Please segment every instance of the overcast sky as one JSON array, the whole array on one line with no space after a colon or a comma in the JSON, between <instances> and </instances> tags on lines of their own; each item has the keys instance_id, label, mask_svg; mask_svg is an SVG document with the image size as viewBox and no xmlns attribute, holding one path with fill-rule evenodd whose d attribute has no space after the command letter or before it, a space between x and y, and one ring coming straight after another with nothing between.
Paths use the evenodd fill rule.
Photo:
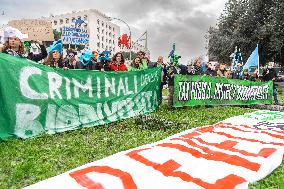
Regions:
<instances>
[{"instance_id":1,"label":"overcast sky","mask_svg":"<svg viewBox=\"0 0 284 189\"><path fill-rule=\"evenodd\" d=\"M159 54L166 57L170 51L174 42L176 43L177 54L182 56L181 62L186 63L191 58L197 56L206 54L206 41L204 37L209 27L215 25L219 16L223 10L227 0L139 0L121 0L117 1L113 0L82 0L78 1L68 0L48 0L44 1L38 0L0 0L0 25L5 24L8 20L26 18L38 18L42 16L48 16L51 14L59 14L71 12L73 10L97 9L109 16L120 18L127 22L130 26L132 31L133 39L136 39L147 30L148 32L148 46L151 53L151 59L155 60ZM122 32L128 29L122 23L115 21L121 28ZM2 14L3 10L5 13L4 17Z\"/></svg>"}]
</instances>

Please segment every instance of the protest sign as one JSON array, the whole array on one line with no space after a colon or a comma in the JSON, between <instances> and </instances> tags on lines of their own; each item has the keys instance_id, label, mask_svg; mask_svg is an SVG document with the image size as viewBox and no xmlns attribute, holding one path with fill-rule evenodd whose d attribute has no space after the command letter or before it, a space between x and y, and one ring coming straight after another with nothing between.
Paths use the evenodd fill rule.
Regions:
<instances>
[{"instance_id":1,"label":"protest sign","mask_svg":"<svg viewBox=\"0 0 284 189\"><path fill-rule=\"evenodd\" d=\"M82 166L52 178L39 182L24 189L46 189L50 188L57 189L65 188L76 189L84 188L117 189L147 189L151 188L176 189L247 189L249 184L265 178L267 176L280 165L283 157L284 149L284 129L276 126L283 124L284 113L279 112L260 111L230 118L213 125L191 129L167 138L161 141L125 151ZM264 120L269 127L265 127L263 123Z\"/></svg>"},{"instance_id":2,"label":"protest sign","mask_svg":"<svg viewBox=\"0 0 284 189\"><path fill-rule=\"evenodd\" d=\"M52 27L52 23L48 21L40 19L25 19L21 20L16 20L10 21L9 20L8 25L18 29L23 33L26 34L28 34L28 41L34 40L37 41L54 41L54 36Z\"/></svg>"},{"instance_id":3,"label":"protest sign","mask_svg":"<svg viewBox=\"0 0 284 189\"><path fill-rule=\"evenodd\" d=\"M272 81L268 82L254 82L246 80L227 79L220 77L199 76L177 75L174 79L174 86L175 90L174 95L174 106L177 107L187 106L204 105L238 105L261 104L272 104L273 85Z\"/></svg>"},{"instance_id":4,"label":"protest sign","mask_svg":"<svg viewBox=\"0 0 284 189\"><path fill-rule=\"evenodd\" d=\"M22 58L13 57L9 55L0 53L0 121L0 138L5 139L11 137L29 138L44 132L52 134L80 128L106 124L112 122L139 115L149 113L157 109L159 98L159 88L161 79L161 68L156 68L134 72L105 72L81 70L66 70L59 68L53 68L43 65L38 64Z\"/></svg>"},{"instance_id":5,"label":"protest sign","mask_svg":"<svg viewBox=\"0 0 284 189\"><path fill-rule=\"evenodd\" d=\"M62 38L63 44L81 45L85 45L89 43L89 37L88 30L80 28L68 27L64 26L62 32Z\"/></svg>"}]
</instances>

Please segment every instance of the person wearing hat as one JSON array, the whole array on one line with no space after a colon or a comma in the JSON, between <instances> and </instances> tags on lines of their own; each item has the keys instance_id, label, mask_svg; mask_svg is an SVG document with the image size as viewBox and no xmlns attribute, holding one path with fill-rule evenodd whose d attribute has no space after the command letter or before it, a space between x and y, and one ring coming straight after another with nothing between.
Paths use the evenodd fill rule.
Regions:
<instances>
[{"instance_id":1,"label":"person wearing hat","mask_svg":"<svg viewBox=\"0 0 284 189\"><path fill-rule=\"evenodd\" d=\"M61 39L57 41L55 41L49 46L47 50L48 54L48 56L44 63L46 65L56 68L63 68L64 66L62 59L62 55L63 51L62 46L62 41Z\"/></svg>"},{"instance_id":2,"label":"person wearing hat","mask_svg":"<svg viewBox=\"0 0 284 189\"><path fill-rule=\"evenodd\" d=\"M25 49L24 42L28 37L28 35L22 33L17 29L9 26L4 29L4 46L2 52L13 56L27 58L33 61L38 62L41 60L42 60L47 57L47 54L46 49L44 45L41 44L43 43L38 42L40 45L41 53L37 54L32 54L34 53L28 52L26 54Z\"/></svg>"},{"instance_id":3,"label":"person wearing hat","mask_svg":"<svg viewBox=\"0 0 284 189\"><path fill-rule=\"evenodd\" d=\"M101 71L111 71L110 67L111 57L110 59L111 51L108 51L106 50L100 53L94 52L93 51L94 57L94 59L98 61L96 62L95 66L95 69Z\"/></svg>"},{"instance_id":4,"label":"person wearing hat","mask_svg":"<svg viewBox=\"0 0 284 189\"><path fill-rule=\"evenodd\" d=\"M21 57L25 57L25 50L24 43L23 45L24 40L28 38L28 36L27 34L23 34L17 29L9 26L4 29L4 46L2 50L3 53L9 54L13 56Z\"/></svg>"},{"instance_id":5,"label":"person wearing hat","mask_svg":"<svg viewBox=\"0 0 284 189\"><path fill-rule=\"evenodd\" d=\"M77 68L79 69L94 70L95 68L95 62L93 60L93 52L88 48L87 48L83 50L81 54L80 59L77 63Z\"/></svg>"}]
</instances>

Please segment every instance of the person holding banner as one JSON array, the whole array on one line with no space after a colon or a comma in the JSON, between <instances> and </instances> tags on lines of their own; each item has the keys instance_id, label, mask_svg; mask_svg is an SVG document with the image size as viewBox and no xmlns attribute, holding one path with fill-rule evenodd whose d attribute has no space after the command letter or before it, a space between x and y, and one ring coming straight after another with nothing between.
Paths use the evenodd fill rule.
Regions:
<instances>
[{"instance_id":1,"label":"person holding banner","mask_svg":"<svg viewBox=\"0 0 284 189\"><path fill-rule=\"evenodd\" d=\"M95 50L93 53L95 62L96 62L95 66L95 70L104 71L111 71L110 67L111 57L110 59L111 51L104 51L100 53L97 53Z\"/></svg>"},{"instance_id":2,"label":"person holding banner","mask_svg":"<svg viewBox=\"0 0 284 189\"><path fill-rule=\"evenodd\" d=\"M123 54L120 52L119 52L115 54L112 59L112 64L111 62L110 67L111 71L128 71L128 70L125 64L125 60Z\"/></svg>"},{"instance_id":3,"label":"person holding banner","mask_svg":"<svg viewBox=\"0 0 284 189\"><path fill-rule=\"evenodd\" d=\"M205 72L204 75L210 76L213 77L217 76L216 67L218 63L216 62L209 62L209 64L208 68Z\"/></svg>"},{"instance_id":4,"label":"person holding banner","mask_svg":"<svg viewBox=\"0 0 284 189\"><path fill-rule=\"evenodd\" d=\"M147 67L145 68L146 67L142 65L142 62L140 58L138 57L136 57L132 62L130 66L128 67L128 71L136 71L140 70L147 69Z\"/></svg>"},{"instance_id":5,"label":"person holding banner","mask_svg":"<svg viewBox=\"0 0 284 189\"><path fill-rule=\"evenodd\" d=\"M142 51L140 51L136 54L138 54L138 56L141 60L143 67L147 67L146 66L150 68L149 66L152 66L150 64L150 60L146 57L146 53Z\"/></svg>"},{"instance_id":6,"label":"person holding banner","mask_svg":"<svg viewBox=\"0 0 284 189\"><path fill-rule=\"evenodd\" d=\"M24 57L25 59L25 50L24 43L23 45L24 40L28 38L28 36L27 34L23 34L17 29L9 26L4 29L4 46L2 52L13 56L20 57Z\"/></svg>"},{"instance_id":7,"label":"person holding banner","mask_svg":"<svg viewBox=\"0 0 284 189\"><path fill-rule=\"evenodd\" d=\"M267 70L266 68L263 72L263 81L273 81L273 95L275 104L278 105L279 103L277 95L276 83L275 82L277 79L278 78L276 70L272 67L274 67L274 62L269 62L268 65Z\"/></svg>"},{"instance_id":8,"label":"person holding banner","mask_svg":"<svg viewBox=\"0 0 284 189\"><path fill-rule=\"evenodd\" d=\"M76 69L77 67L77 63L76 58L77 52L73 51L72 49L68 49L67 52L67 54L63 61L63 64L65 68L72 69Z\"/></svg>"},{"instance_id":9,"label":"person holding banner","mask_svg":"<svg viewBox=\"0 0 284 189\"><path fill-rule=\"evenodd\" d=\"M188 68L188 73L191 75L202 75L203 71L201 65L201 59L202 58L198 57L194 60L193 66L192 66Z\"/></svg>"},{"instance_id":10,"label":"person holding banner","mask_svg":"<svg viewBox=\"0 0 284 189\"><path fill-rule=\"evenodd\" d=\"M33 61L38 62L43 59L46 58L47 54L46 49L42 43L38 42L40 45L41 53L39 54L35 54L28 52L25 51L24 40L28 38L28 35L22 33L17 29L9 26L4 29L4 46L2 52L14 56L25 58L29 59Z\"/></svg>"},{"instance_id":11,"label":"person holding banner","mask_svg":"<svg viewBox=\"0 0 284 189\"><path fill-rule=\"evenodd\" d=\"M94 70L95 68L95 63L93 59L93 52L88 48L87 48L83 50L80 57L80 61L77 62L77 68L79 69Z\"/></svg>"},{"instance_id":12,"label":"person holding banner","mask_svg":"<svg viewBox=\"0 0 284 189\"><path fill-rule=\"evenodd\" d=\"M220 77L225 77L226 68L226 64L225 63L221 63L219 68L217 72L217 76Z\"/></svg>"},{"instance_id":13,"label":"person holding banner","mask_svg":"<svg viewBox=\"0 0 284 189\"><path fill-rule=\"evenodd\" d=\"M174 91L174 78L175 74L179 73L178 72L175 66L174 62L171 61L171 65L167 68L167 72L168 86L168 107L169 109L173 109L173 105Z\"/></svg>"},{"instance_id":14,"label":"person holding banner","mask_svg":"<svg viewBox=\"0 0 284 189\"><path fill-rule=\"evenodd\" d=\"M55 41L49 46L47 50L48 54L48 56L44 63L44 64L49 66L51 67L58 68L63 68L64 66L62 59L62 55L63 51L62 46L62 41L61 39L57 41Z\"/></svg>"}]
</instances>

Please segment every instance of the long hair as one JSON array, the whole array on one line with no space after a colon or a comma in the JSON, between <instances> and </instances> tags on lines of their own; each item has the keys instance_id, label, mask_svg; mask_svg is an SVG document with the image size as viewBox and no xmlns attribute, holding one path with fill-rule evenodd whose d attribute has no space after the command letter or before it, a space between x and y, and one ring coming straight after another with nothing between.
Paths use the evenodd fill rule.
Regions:
<instances>
[{"instance_id":1,"label":"long hair","mask_svg":"<svg viewBox=\"0 0 284 189\"><path fill-rule=\"evenodd\" d=\"M135 61L137 58L139 59L139 63L138 68L139 66L142 62L140 58L138 57L137 57L135 58L134 58L131 64L131 66L137 68L137 64L136 66Z\"/></svg>"},{"instance_id":2,"label":"long hair","mask_svg":"<svg viewBox=\"0 0 284 189\"><path fill-rule=\"evenodd\" d=\"M45 60L44 60L43 64L51 67L55 67L54 63L56 62L54 61L52 51L51 54L50 52ZM58 66L61 66L59 64L62 63L62 55L61 53L59 60L58 61Z\"/></svg>"},{"instance_id":3,"label":"long hair","mask_svg":"<svg viewBox=\"0 0 284 189\"><path fill-rule=\"evenodd\" d=\"M23 43L22 41L17 52L19 55L24 55L25 53L25 48L23 44ZM8 40L5 42L3 47L2 52L6 52L7 50L11 49L11 46L9 44L9 37Z\"/></svg>"},{"instance_id":4,"label":"long hair","mask_svg":"<svg viewBox=\"0 0 284 189\"><path fill-rule=\"evenodd\" d=\"M125 60L123 54L120 52L117 53L113 56L112 61L114 64L116 62L116 58L118 54L121 54L121 60L120 64L124 64L125 62Z\"/></svg>"},{"instance_id":5,"label":"long hair","mask_svg":"<svg viewBox=\"0 0 284 189\"><path fill-rule=\"evenodd\" d=\"M194 64L195 66L199 60L201 65L201 59L202 58L198 57L196 59L195 57Z\"/></svg>"}]
</instances>

